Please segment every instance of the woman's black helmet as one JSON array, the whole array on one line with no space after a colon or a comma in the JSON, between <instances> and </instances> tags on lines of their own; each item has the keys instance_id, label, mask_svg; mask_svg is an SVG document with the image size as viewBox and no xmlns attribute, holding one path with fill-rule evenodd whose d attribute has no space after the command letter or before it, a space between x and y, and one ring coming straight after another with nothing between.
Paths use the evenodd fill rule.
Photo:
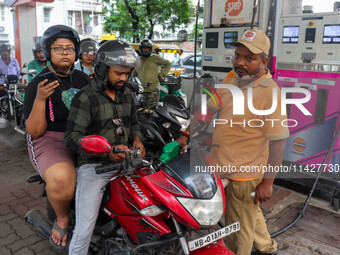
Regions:
<instances>
[{"instance_id":1,"label":"woman's black helmet","mask_svg":"<svg viewBox=\"0 0 340 255\"><path fill-rule=\"evenodd\" d=\"M87 38L80 41L80 54L85 53L89 54L90 55L95 55L98 49L98 44L95 40L90 38Z\"/></svg>"},{"instance_id":2,"label":"woman's black helmet","mask_svg":"<svg viewBox=\"0 0 340 255\"><path fill-rule=\"evenodd\" d=\"M146 38L142 40L139 45L139 52L141 56L148 58L151 54L153 50L153 45L151 41L147 38ZM144 52L143 53L142 48L147 48L149 49L148 52Z\"/></svg>"},{"instance_id":3,"label":"woman's black helmet","mask_svg":"<svg viewBox=\"0 0 340 255\"><path fill-rule=\"evenodd\" d=\"M107 82L107 74L110 67L115 66L123 66L138 70L139 70L140 66L140 60L137 54L133 48L127 43L121 40L111 40L104 43L98 50L95 61L95 75L96 79L106 84Z\"/></svg>"},{"instance_id":4,"label":"woman's black helmet","mask_svg":"<svg viewBox=\"0 0 340 255\"><path fill-rule=\"evenodd\" d=\"M56 41L59 38L65 38L69 39L74 43L75 47L75 57L76 57L75 61L77 61L79 57L79 49L80 41L78 33L73 28L63 25L55 25L48 28L44 31L42 41L44 53L46 57L46 58L49 62L51 59L51 47L52 43Z\"/></svg>"}]
</instances>

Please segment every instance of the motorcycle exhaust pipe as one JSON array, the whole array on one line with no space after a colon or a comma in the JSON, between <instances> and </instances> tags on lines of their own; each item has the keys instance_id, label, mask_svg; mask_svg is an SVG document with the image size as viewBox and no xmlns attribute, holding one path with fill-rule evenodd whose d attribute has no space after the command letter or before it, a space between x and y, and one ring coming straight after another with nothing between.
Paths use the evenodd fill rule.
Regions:
<instances>
[{"instance_id":1,"label":"motorcycle exhaust pipe","mask_svg":"<svg viewBox=\"0 0 340 255\"><path fill-rule=\"evenodd\" d=\"M32 209L33 210L28 211L25 216L25 220L31 225L42 235L47 239L49 239L50 235L51 234L53 225L52 224L40 211Z\"/></svg>"}]
</instances>

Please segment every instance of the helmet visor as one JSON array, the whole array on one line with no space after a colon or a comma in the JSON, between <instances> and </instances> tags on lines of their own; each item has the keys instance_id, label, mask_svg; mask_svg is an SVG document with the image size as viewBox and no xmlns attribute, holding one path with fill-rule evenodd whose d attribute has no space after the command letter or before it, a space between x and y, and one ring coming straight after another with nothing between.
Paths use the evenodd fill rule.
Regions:
<instances>
[{"instance_id":1,"label":"helmet visor","mask_svg":"<svg viewBox=\"0 0 340 255\"><path fill-rule=\"evenodd\" d=\"M140 66L140 61L138 56L132 47L125 47L125 48L121 50L109 51L104 51L99 53L98 57L99 61L104 63L110 67L119 65L137 69L138 71Z\"/></svg>"}]
</instances>

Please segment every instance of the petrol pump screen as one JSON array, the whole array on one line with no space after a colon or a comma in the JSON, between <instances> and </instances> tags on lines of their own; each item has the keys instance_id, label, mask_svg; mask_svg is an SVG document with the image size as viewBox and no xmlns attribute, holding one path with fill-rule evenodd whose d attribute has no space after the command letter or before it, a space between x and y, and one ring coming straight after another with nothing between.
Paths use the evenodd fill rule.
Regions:
<instances>
[{"instance_id":1,"label":"petrol pump screen","mask_svg":"<svg viewBox=\"0 0 340 255\"><path fill-rule=\"evenodd\" d=\"M298 43L299 31L299 26L284 26L283 29L283 34L282 43Z\"/></svg>"},{"instance_id":2,"label":"petrol pump screen","mask_svg":"<svg viewBox=\"0 0 340 255\"><path fill-rule=\"evenodd\" d=\"M238 39L238 32L236 31L237 32L233 31L235 32L224 32L224 44L226 48L234 48L234 46L231 46L230 43L234 41L237 41Z\"/></svg>"},{"instance_id":3,"label":"petrol pump screen","mask_svg":"<svg viewBox=\"0 0 340 255\"><path fill-rule=\"evenodd\" d=\"M326 25L324 26L323 43L340 43L340 25Z\"/></svg>"}]
</instances>

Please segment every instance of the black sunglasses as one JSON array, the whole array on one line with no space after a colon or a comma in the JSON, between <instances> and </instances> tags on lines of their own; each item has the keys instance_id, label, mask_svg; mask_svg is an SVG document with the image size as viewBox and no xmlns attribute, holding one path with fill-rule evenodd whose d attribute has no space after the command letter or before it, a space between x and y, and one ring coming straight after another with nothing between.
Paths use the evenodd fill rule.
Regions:
<instances>
[{"instance_id":1,"label":"black sunglasses","mask_svg":"<svg viewBox=\"0 0 340 255\"><path fill-rule=\"evenodd\" d=\"M121 118L120 120L119 116L115 115L112 119L113 123L117 126L117 130L116 131L118 136L120 136L120 137L125 135L125 133L122 123Z\"/></svg>"}]
</instances>

